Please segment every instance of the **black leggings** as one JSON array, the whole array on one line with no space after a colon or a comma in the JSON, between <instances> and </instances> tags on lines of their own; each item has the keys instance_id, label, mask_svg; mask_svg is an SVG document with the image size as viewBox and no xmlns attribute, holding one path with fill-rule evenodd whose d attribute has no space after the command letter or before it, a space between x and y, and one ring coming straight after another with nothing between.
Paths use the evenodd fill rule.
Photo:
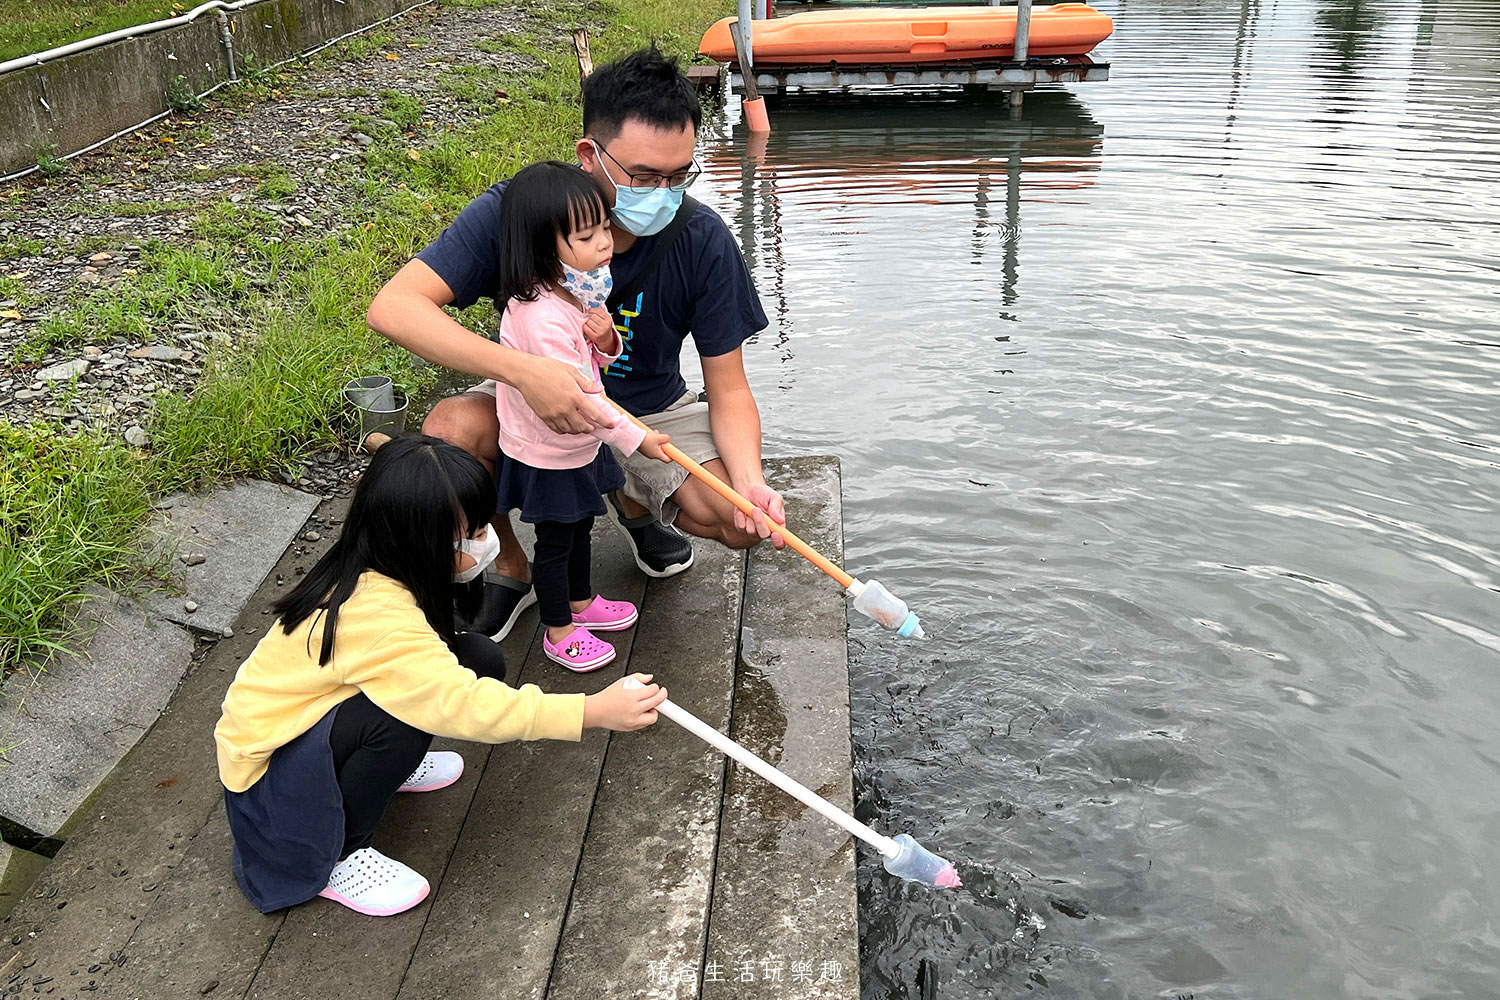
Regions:
<instances>
[{"instance_id":1,"label":"black leggings","mask_svg":"<svg viewBox=\"0 0 1500 1000\"><path fill-rule=\"evenodd\" d=\"M593 595L590 583L590 533L595 519L589 517L570 523L547 521L536 522L536 542L532 568L533 583L537 597L541 622L546 626L560 627L572 624L569 602L589 600Z\"/></svg>"},{"instance_id":2,"label":"black leggings","mask_svg":"<svg viewBox=\"0 0 1500 1000\"><path fill-rule=\"evenodd\" d=\"M374 832L398 788L419 766L434 736L393 718L362 693L338 705L329 738L345 812L345 842L339 860L360 849L371 846ZM458 637L458 660L479 675L504 680L506 667L500 647L484 635L462 632Z\"/></svg>"}]
</instances>

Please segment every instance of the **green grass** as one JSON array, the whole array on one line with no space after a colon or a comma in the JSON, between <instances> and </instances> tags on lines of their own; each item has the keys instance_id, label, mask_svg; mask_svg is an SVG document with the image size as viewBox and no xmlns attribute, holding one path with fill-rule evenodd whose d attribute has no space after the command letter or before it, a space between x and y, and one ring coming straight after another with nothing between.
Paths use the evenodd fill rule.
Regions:
<instances>
[{"instance_id":1,"label":"green grass","mask_svg":"<svg viewBox=\"0 0 1500 1000\"><path fill-rule=\"evenodd\" d=\"M296 184L288 172L282 171L266 175L257 186L256 194L259 198L275 201L282 201L296 193Z\"/></svg>"},{"instance_id":2,"label":"green grass","mask_svg":"<svg viewBox=\"0 0 1500 1000\"><path fill-rule=\"evenodd\" d=\"M254 88L273 87L281 83L282 73L279 69L272 69L263 59L253 52L247 52L240 56L238 68L240 76L247 85Z\"/></svg>"},{"instance_id":3,"label":"green grass","mask_svg":"<svg viewBox=\"0 0 1500 1000\"><path fill-rule=\"evenodd\" d=\"M483 65L460 65L446 69L439 75L439 85L445 92L474 105L490 109L509 100L505 73L497 68Z\"/></svg>"},{"instance_id":4,"label":"green grass","mask_svg":"<svg viewBox=\"0 0 1500 1000\"><path fill-rule=\"evenodd\" d=\"M190 244L154 241L144 246L134 274L114 288L60 305L15 349L18 360L39 362L53 347L106 342L116 339L151 340L156 332L178 322L198 320L207 302L217 307L236 304L251 287L245 263L230 241L249 232L269 215L258 210L221 203L207 209L194 218L193 234L203 237Z\"/></svg>"},{"instance_id":5,"label":"green grass","mask_svg":"<svg viewBox=\"0 0 1500 1000\"><path fill-rule=\"evenodd\" d=\"M195 172L194 179L214 179L232 177L265 179L276 176L289 176L285 167L278 163L235 163Z\"/></svg>"},{"instance_id":6,"label":"green grass","mask_svg":"<svg viewBox=\"0 0 1500 1000\"><path fill-rule=\"evenodd\" d=\"M343 60L365 60L395 47L395 36L388 30L380 30L355 36L331 47L319 55L324 62L335 62Z\"/></svg>"},{"instance_id":7,"label":"green grass","mask_svg":"<svg viewBox=\"0 0 1500 1000\"><path fill-rule=\"evenodd\" d=\"M437 372L365 328L364 313L380 286L485 187L536 159L569 157L580 128L576 63L566 32L537 27L502 43L529 58L521 74L460 65L443 73L439 84L481 116L453 133L419 131L426 111L422 101L395 91L380 91L381 111L350 123L377 140L364 157L328 165L335 215L306 228L253 202L145 206L194 212L185 239L145 242L133 270L119 284L61 304L17 353L38 361L51 346L124 337L147 340L180 321L233 336L206 349L202 378L192 395L162 395L150 427L152 449L139 454L119 443L86 436L62 438L58 427L0 428L0 669L56 648L57 637L88 584L116 582L137 571L129 545L156 492L208 486L235 476L275 476L298 469L312 453L349 444L350 428L338 391L351 376L383 371L416 398L429 390ZM730 9L729 0L566 0L547 9L550 24L590 26L597 63L652 40L686 59L706 25ZM237 176L257 179L256 200L277 201L293 196L298 184L285 168L274 164L230 164L193 174L194 178ZM344 42L319 58L380 58L382 52L411 53L385 34ZM258 82L218 92L208 103L223 106L272 94L271 74L260 71ZM44 241L16 240L0 245L0 260L37 253ZM476 329L493 325L493 311L483 306L459 316ZM117 236L70 244L70 253L115 245ZM491 0L446 0L454 6L488 6Z\"/></svg>"},{"instance_id":8,"label":"green grass","mask_svg":"<svg viewBox=\"0 0 1500 1000\"><path fill-rule=\"evenodd\" d=\"M166 0L0 0L0 61L44 50L95 35L180 14L183 6Z\"/></svg>"},{"instance_id":9,"label":"green grass","mask_svg":"<svg viewBox=\"0 0 1500 1000\"><path fill-rule=\"evenodd\" d=\"M99 203L81 203L75 208L80 215L97 215L115 218L136 218L179 213L191 210L195 206L191 202L176 200L149 200L137 202L122 201Z\"/></svg>"},{"instance_id":10,"label":"green grass","mask_svg":"<svg viewBox=\"0 0 1500 1000\"><path fill-rule=\"evenodd\" d=\"M378 95L382 98L384 109L384 116L406 131L414 129L421 123L425 110L425 104L420 100L393 90L381 90Z\"/></svg>"},{"instance_id":11,"label":"green grass","mask_svg":"<svg viewBox=\"0 0 1500 1000\"><path fill-rule=\"evenodd\" d=\"M0 243L0 262L38 255L47 249L48 244L44 240L33 238L12 238Z\"/></svg>"},{"instance_id":12,"label":"green grass","mask_svg":"<svg viewBox=\"0 0 1500 1000\"><path fill-rule=\"evenodd\" d=\"M8 275L0 275L0 300L13 300L23 309L37 304L39 300L28 285L22 280Z\"/></svg>"},{"instance_id":13,"label":"green grass","mask_svg":"<svg viewBox=\"0 0 1500 1000\"><path fill-rule=\"evenodd\" d=\"M124 582L143 568L133 539L151 508L151 471L148 463L104 439L88 434L64 435L60 427L41 425L19 428L0 421L0 665L44 656L59 649L60 624L68 622L82 599L84 582L112 585Z\"/></svg>"}]
</instances>

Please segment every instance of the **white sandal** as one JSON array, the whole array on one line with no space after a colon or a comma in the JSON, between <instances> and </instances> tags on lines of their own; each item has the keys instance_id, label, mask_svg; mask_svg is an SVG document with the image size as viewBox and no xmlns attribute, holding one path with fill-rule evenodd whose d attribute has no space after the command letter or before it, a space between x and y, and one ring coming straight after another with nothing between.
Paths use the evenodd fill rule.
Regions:
<instances>
[{"instance_id":1,"label":"white sandal","mask_svg":"<svg viewBox=\"0 0 1500 1000\"><path fill-rule=\"evenodd\" d=\"M431 888L427 879L409 867L385 856L371 847L354 852L336 866L330 875L328 885L318 894L362 914L373 916L390 916L414 907L427 897Z\"/></svg>"},{"instance_id":2,"label":"white sandal","mask_svg":"<svg viewBox=\"0 0 1500 1000\"><path fill-rule=\"evenodd\" d=\"M464 772L464 762L460 754L449 751L427 752L420 765L398 788L397 792L427 792L447 787L457 782Z\"/></svg>"}]
</instances>

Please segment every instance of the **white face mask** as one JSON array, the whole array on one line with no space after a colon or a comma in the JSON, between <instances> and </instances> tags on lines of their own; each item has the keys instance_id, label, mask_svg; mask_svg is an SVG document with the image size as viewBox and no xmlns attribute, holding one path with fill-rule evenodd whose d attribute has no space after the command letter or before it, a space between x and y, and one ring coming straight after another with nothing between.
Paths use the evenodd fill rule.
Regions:
<instances>
[{"instance_id":1,"label":"white face mask","mask_svg":"<svg viewBox=\"0 0 1500 1000\"><path fill-rule=\"evenodd\" d=\"M487 527L485 534L480 539L471 539L467 538L454 542L454 549L469 555L475 560L475 564L470 568L454 573L453 580L458 583L466 583L475 579L489 567L500 552L500 544L496 533Z\"/></svg>"},{"instance_id":2,"label":"white face mask","mask_svg":"<svg viewBox=\"0 0 1500 1000\"><path fill-rule=\"evenodd\" d=\"M561 283L563 287L575 297L586 311L604 306L613 286L610 269L607 264L598 268L586 271L575 268L561 261L563 273Z\"/></svg>"}]
</instances>

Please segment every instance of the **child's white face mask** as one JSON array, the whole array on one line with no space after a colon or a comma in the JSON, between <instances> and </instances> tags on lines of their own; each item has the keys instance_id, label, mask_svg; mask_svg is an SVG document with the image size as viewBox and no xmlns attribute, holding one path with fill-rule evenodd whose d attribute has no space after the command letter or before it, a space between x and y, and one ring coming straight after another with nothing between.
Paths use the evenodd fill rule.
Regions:
<instances>
[{"instance_id":1,"label":"child's white face mask","mask_svg":"<svg viewBox=\"0 0 1500 1000\"><path fill-rule=\"evenodd\" d=\"M592 270L584 271L573 267L564 262L560 262L563 270L561 285L575 297L586 311L598 307L603 307L613 287L612 276L608 264Z\"/></svg>"},{"instance_id":2,"label":"child's white face mask","mask_svg":"<svg viewBox=\"0 0 1500 1000\"><path fill-rule=\"evenodd\" d=\"M476 540L467 538L453 542L455 552L463 552L476 560L472 567L454 573L454 582L465 583L472 581L488 568L499 554L500 544L495 531L487 527L484 535Z\"/></svg>"}]
</instances>

